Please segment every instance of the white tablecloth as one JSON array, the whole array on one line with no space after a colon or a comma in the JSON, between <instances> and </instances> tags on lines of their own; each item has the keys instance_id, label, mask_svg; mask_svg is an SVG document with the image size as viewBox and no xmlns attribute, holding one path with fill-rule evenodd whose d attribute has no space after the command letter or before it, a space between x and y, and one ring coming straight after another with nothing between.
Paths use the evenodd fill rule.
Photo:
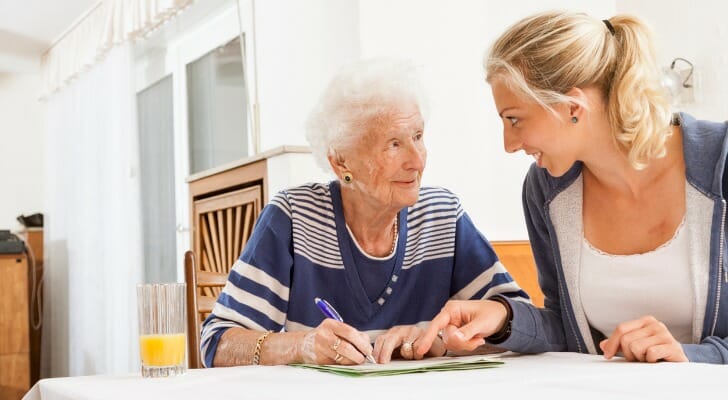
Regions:
<instances>
[{"instance_id":1,"label":"white tablecloth","mask_svg":"<svg viewBox=\"0 0 728 400\"><path fill-rule=\"evenodd\" d=\"M105 399L141 400L172 399L178 400L227 399L332 399L342 400L363 399L426 399L435 398L448 400L493 399L632 399L658 398L663 399L728 399L728 366L691 363L664 363L654 364L632 363L617 359L608 361L601 357L571 353L545 353L537 355L507 354L501 357L505 364L497 368L467 371L437 372L396 376L353 378L286 366L265 367L261 366L191 370L181 377L146 379L137 374L110 376L93 376L45 379L38 382L24 398L28 400Z\"/></svg>"}]
</instances>

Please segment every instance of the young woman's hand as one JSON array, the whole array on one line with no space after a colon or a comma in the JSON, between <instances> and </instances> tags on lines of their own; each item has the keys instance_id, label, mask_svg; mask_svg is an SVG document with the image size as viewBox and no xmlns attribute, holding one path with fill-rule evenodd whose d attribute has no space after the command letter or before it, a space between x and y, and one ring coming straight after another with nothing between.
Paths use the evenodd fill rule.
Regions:
<instances>
[{"instance_id":1,"label":"young woman's hand","mask_svg":"<svg viewBox=\"0 0 728 400\"><path fill-rule=\"evenodd\" d=\"M652 316L645 316L638 319L620 323L610 337L600 342L600 347L604 353L604 358L611 359L616 353L621 351L626 360L652 363L661 361L684 362L688 361L681 344L675 339L664 324Z\"/></svg>"},{"instance_id":2,"label":"young woman's hand","mask_svg":"<svg viewBox=\"0 0 728 400\"><path fill-rule=\"evenodd\" d=\"M436 338L441 334L446 349L458 351L471 351L485 343L484 338L498 332L506 322L508 312L505 306L499 302L490 300L470 300L464 301L452 300L447 302L438 315L435 316L420 339L415 350L417 354L424 354L428 352Z\"/></svg>"}]
</instances>

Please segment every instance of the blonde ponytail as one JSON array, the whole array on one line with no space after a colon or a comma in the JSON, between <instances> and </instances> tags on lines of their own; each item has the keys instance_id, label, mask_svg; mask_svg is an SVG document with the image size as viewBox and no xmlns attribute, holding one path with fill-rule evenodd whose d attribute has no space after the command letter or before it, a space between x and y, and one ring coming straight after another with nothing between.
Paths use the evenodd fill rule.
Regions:
<instances>
[{"instance_id":1,"label":"blonde ponytail","mask_svg":"<svg viewBox=\"0 0 728 400\"><path fill-rule=\"evenodd\" d=\"M615 38L619 46L618 57L607 104L607 110L609 119L616 134L615 138L621 147L627 150L628 161L637 169L643 169L651 159L665 156L665 145L670 129L671 112L664 88L660 85L660 70L656 63L655 53L652 44L652 34L643 22L632 16L619 15L609 19L615 30Z\"/></svg>"}]
</instances>

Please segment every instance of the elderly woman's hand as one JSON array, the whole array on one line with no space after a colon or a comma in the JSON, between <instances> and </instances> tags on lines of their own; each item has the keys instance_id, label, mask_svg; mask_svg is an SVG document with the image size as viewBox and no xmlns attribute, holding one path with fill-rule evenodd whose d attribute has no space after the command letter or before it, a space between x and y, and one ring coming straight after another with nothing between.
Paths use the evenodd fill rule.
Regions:
<instances>
[{"instance_id":1,"label":"elderly woman's hand","mask_svg":"<svg viewBox=\"0 0 728 400\"><path fill-rule=\"evenodd\" d=\"M376 338L373 356L378 363L388 363L392 358L395 351L399 349L399 355L405 359L421 359L426 355L418 354L414 351L418 339L423 335L424 330L414 325L399 325L391 328L386 332ZM446 350L444 345L438 336L434 341L426 356L441 356L445 354Z\"/></svg>"},{"instance_id":2,"label":"elderly woman's hand","mask_svg":"<svg viewBox=\"0 0 728 400\"><path fill-rule=\"evenodd\" d=\"M369 337L365 334L346 324L326 317L319 326L305 333L298 342L297 349L300 360L305 363L314 364L340 364L345 365L360 364L365 361L365 355L372 354L372 348Z\"/></svg>"}]
</instances>

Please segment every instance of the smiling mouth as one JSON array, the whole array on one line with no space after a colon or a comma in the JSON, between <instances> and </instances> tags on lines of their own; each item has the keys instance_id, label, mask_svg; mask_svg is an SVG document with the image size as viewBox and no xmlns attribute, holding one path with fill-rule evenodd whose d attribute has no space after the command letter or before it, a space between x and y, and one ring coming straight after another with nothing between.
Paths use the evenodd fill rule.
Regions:
<instances>
[{"instance_id":1,"label":"smiling mouth","mask_svg":"<svg viewBox=\"0 0 728 400\"><path fill-rule=\"evenodd\" d=\"M414 179L406 181L394 181L394 183L404 185L410 185L418 182L417 178L414 178Z\"/></svg>"}]
</instances>

